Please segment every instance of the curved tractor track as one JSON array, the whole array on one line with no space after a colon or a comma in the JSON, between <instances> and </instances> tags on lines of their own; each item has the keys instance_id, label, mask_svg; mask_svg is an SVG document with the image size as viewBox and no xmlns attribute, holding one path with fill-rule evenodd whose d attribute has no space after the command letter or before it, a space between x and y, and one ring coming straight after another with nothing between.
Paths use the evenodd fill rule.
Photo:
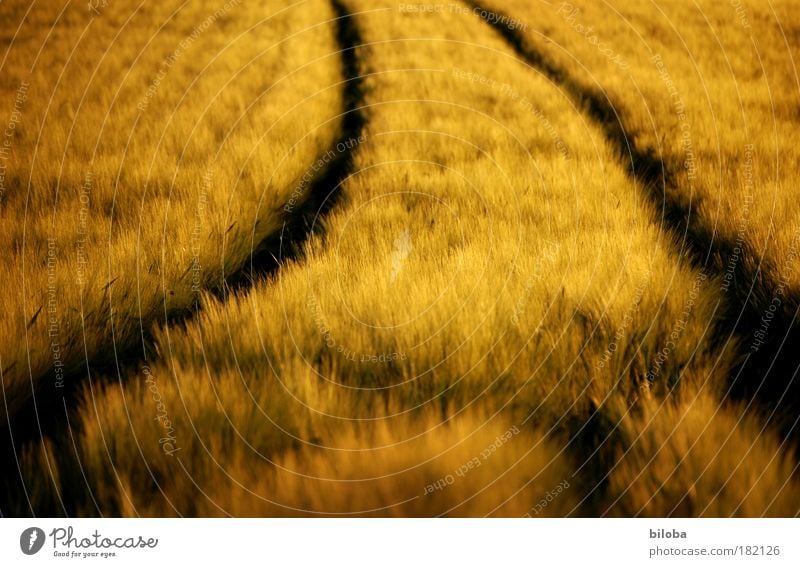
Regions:
<instances>
[{"instance_id":1,"label":"curved tractor track","mask_svg":"<svg viewBox=\"0 0 800 567\"><path fill-rule=\"evenodd\" d=\"M730 298L719 305L715 332L711 334L719 347L736 338L743 347L738 363L729 378L729 391L732 399L757 403L761 413L785 435L798 440L797 422L800 417L800 381L796 378L800 367L800 350L791 347L800 343L800 327L795 323L800 310L800 290L786 287L781 281L777 268L764 258L757 262L728 262L732 258L745 257L758 258L758 253L746 242L737 241L735 236L723 234L700 218L690 199L681 193L674 176L654 147L638 147L625 126L625 118L601 88L587 88L525 40L519 30L502 24L504 14L472 0L464 0L480 18L497 31L524 61L559 85L601 128L606 138L615 149L629 176L661 213L661 226L681 243L680 257L692 266L722 277L734 264L733 282ZM772 316L767 340L758 340L757 334L765 317ZM780 308L775 311L770 307L776 297L780 300Z\"/></svg>"},{"instance_id":2,"label":"curved tractor track","mask_svg":"<svg viewBox=\"0 0 800 567\"><path fill-rule=\"evenodd\" d=\"M338 0L332 0L331 4L336 14L336 37L341 49L341 61L344 77L343 90L345 105L342 115L342 132L330 149L335 155L319 173L311 184L308 197L297 207L285 214L282 229L272 237L260 243L253 243L250 265L227 280L226 292L249 287L257 279L273 275L282 263L299 258L303 245L314 232L322 229L321 221L337 202L341 184L353 171L353 149L349 143L360 138L366 121L363 105L363 82L356 50L362 43L361 36L347 8ZM336 147L344 147L346 151L337 151Z\"/></svg>"},{"instance_id":3,"label":"curved tractor track","mask_svg":"<svg viewBox=\"0 0 800 567\"><path fill-rule=\"evenodd\" d=\"M251 259L248 264L226 278L223 289L209 290L221 299L233 292L245 292L259 279L273 277L283 263L301 258L304 243L315 232L323 231L324 218L338 201L340 185L353 171L353 153L358 144L347 143L361 137L366 121L363 105L363 82L356 50L362 43L360 34L347 8L338 0L331 0L335 16L335 34L340 50L344 104L340 134L325 154L335 154L315 176L309 187L306 198L294 208L284 210L281 230L261 242L251 242ZM143 329L140 343L131 349L113 350L113 360L89 360L84 367L64 374L65 387L55 396L34 396L6 425L0 445L7 463L14 463L14 474L4 477L4 486L0 494L0 516L27 514L40 515L71 515L70 494L62 493L59 502L52 502L49 510L21 510L11 502L29 501L25 481L18 466L18 457L21 451L28 450L46 436L55 439L59 458L73 459L74 425L70 420L71 410L75 405L82 385L91 373L93 380L104 380L123 375L156 357L154 339L149 329ZM201 306L196 304L194 309L170 315L169 324L184 324L193 318ZM84 480L75 478L73 482L61 484L64 489L79 490L84 487Z\"/></svg>"}]
</instances>

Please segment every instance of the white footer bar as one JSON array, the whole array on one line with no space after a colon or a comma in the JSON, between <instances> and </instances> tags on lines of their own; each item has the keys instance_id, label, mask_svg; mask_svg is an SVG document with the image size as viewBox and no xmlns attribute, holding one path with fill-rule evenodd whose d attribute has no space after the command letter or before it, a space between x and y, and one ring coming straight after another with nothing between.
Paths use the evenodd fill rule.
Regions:
<instances>
[{"instance_id":1,"label":"white footer bar","mask_svg":"<svg viewBox=\"0 0 800 567\"><path fill-rule=\"evenodd\" d=\"M1 519L0 526L0 565L84 564L118 566L165 565L195 560L201 565L265 565L373 567L469 566L554 565L583 561L596 565L632 566L651 565L800 565L800 519L686 519L672 520L646 519L433 519L376 520L365 519Z\"/></svg>"}]
</instances>

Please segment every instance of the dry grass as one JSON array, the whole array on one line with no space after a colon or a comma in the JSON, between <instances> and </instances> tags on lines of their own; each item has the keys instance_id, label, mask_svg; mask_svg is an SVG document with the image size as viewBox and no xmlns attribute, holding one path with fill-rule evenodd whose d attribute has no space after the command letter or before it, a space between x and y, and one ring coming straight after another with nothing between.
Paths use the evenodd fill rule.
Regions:
<instances>
[{"instance_id":1,"label":"dry grass","mask_svg":"<svg viewBox=\"0 0 800 567\"><path fill-rule=\"evenodd\" d=\"M1 270L9 279L0 299L7 310L0 324L0 360L8 412L12 415L32 396L31 379L37 395L46 396L64 384L64 376L86 375L86 361L111 363L115 351L125 353L152 323L192 308L200 290L221 288L223 279L247 262L252 246L281 227L280 211L305 173L338 133L341 102L341 75L327 2L315 1L284 5L234 2L214 4L168 2L144 9L129 3L110 2L97 16L83 4L48 3L26 12L28 2L4 4L3 26L7 35L0 103L5 118L14 106L20 83L28 85L16 107L22 112L4 161L0 241L4 251Z\"/></svg>"},{"instance_id":2,"label":"dry grass","mask_svg":"<svg viewBox=\"0 0 800 567\"><path fill-rule=\"evenodd\" d=\"M663 400L675 386L719 381L727 365L724 353L711 351L705 333L713 317L715 284L677 262L673 245L658 229L654 212L639 196L601 134L553 85L515 60L509 48L470 13L423 16L351 2L367 46L359 51L368 68L369 126L357 154L357 171L344 186L346 202L326 220L326 236L310 241L304 262L284 267L276 279L224 304L210 299L196 321L183 330L166 328L158 334L164 361L152 369L180 451L164 455L154 401L139 375L126 387L88 396L81 443L90 484L103 492L97 500L125 513L259 513L258 497L241 504L243 489L301 513L339 513L383 509L414 493L405 479L374 490L308 489L319 481L298 480L303 473L342 481L358 470L371 474L419 463L463 440L465 429L448 424L463 409L480 408L478 416L500 413L508 424L524 423L526 434L565 448L572 461L584 461L590 437L610 435L596 463L582 469L577 481L589 487L614 453L621 423L645 388L648 397ZM334 454L307 448L309 443L340 449L368 449L386 439L366 425L373 421L394 431L393 442L409 439L436 423L435 414L443 424L424 435L423 449L400 443L387 462L369 452L367 463L342 468ZM454 502L467 501L489 478L475 475L471 482L454 485L447 500L426 499L405 510L425 515L447 513ZM168 504L145 505L130 491L154 475ZM410 476L418 490L452 470L450 461L435 462ZM529 450L530 443L503 446L503 463L514 462ZM575 470L563 465L535 490L543 497L556 477L565 478ZM520 493L509 510L529 510L538 499ZM452 511L467 514L493 513L493 501ZM555 509L578 500L579 489ZM196 503L202 493L211 495L200 509ZM96 451L106 441L108 456Z\"/></svg>"},{"instance_id":3,"label":"dry grass","mask_svg":"<svg viewBox=\"0 0 800 567\"><path fill-rule=\"evenodd\" d=\"M686 517L722 517L732 515L746 517L773 516L792 517L797 514L800 491L795 480L796 456L789 446L780 443L758 422L739 408L721 406L718 397L702 392L683 401L658 407L652 404L625 424L625 435L630 441L623 456L609 474L610 497L604 513L629 517L634 515L661 516L665 514Z\"/></svg>"},{"instance_id":4,"label":"dry grass","mask_svg":"<svg viewBox=\"0 0 800 567\"><path fill-rule=\"evenodd\" d=\"M516 57L511 46L467 8L410 14L396 3L347 0L365 44L356 50L364 76L368 122L339 202L308 241L301 259L284 264L272 278L224 299L203 293L201 311L186 325L162 325L155 332L159 358L116 383L89 383L74 422L76 453L46 443L24 454L25 475L35 480L37 504L62 498L79 515L469 515L795 515L798 499L794 453L754 415L725 400L728 378L742 344L712 340L726 299L721 277L683 262L681 242L661 226L658 211L631 180L615 146L565 91ZM520 18L531 13L529 3L513 2L503 7ZM41 470L56 461L52 479Z\"/></svg>"},{"instance_id":5,"label":"dry grass","mask_svg":"<svg viewBox=\"0 0 800 567\"><path fill-rule=\"evenodd\" d=\"M274 398L277 390L251 389L269 419L253 414L252 405L233 395L230 381L224 379L216 384L224 411L211 412L216 401L204 399L175 410L175 420L184 423L192 419L199 438L193 440L191 428L179 426L174 434L181 451L166 459L157 440L165 434L158 423L135 420L135 439L125 415L115 410L124 403L118 390L103 399L112 411L98 407L104 432L116 431L105 439L110 451L87 454L84 464L89 472L95 499L103 513L151 516L175 515L202 516L295 516L299 515L424 516L435 513L455 515L523 515L550 489L565 481L569 469L562 449L536 433L479 412L461 413L443 424L437 408L378 422L292 418L289 409L303 416L303 410L282 398L277 409L266 400ZM574 491L547 510L547 515L563 515L575 504ZM104 447L99 428L94 426L82 440L84 446ZM92 503L82 513L98 514ZM275 420L282 429L263 423ZM143 462L147 462L153 474L148 473ZM107 463L117 463L114 471Z\"/></svg>"},{"instance_id":6,"label":"dry grass","mask_svg":"<svg viewBox=\"0 0 800 567\"><path fill-rule=\"evenodd\" d=\"M682 197L692 202L692 210L706 224L732 240L741 239L752 246L752 255L737 260L757 263L763 256L777 271L777 276L795 288L800 282L800 263L796 258L800 244L800 219L794 206L800 196L795 174L800 166L800 150L793 141L798 117L797 96L800 86L797 69L796 27L792 22L800 4L791 0L768 6L754 0L735 2L665 2L585 1L544 3L512 0L488 3L528 24L524 34L530 43L564 68L586 88L601 88L617 108L635 145L655 150L676 174Z\"/></svg>"}]
</instances>

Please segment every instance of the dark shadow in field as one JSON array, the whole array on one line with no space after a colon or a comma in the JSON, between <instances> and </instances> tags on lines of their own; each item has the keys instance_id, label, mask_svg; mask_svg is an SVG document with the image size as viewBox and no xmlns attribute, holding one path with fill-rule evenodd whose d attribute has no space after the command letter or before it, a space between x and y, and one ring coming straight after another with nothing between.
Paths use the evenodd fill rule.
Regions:
<instances>
[{"instance_id":1,"label":"dark shadow in field","mask_svg":"<svg viewBox=\"0 0 800 567\"><path fill-rule=\"evenodd\" d=\"M222 295L251 286L254 281L273 275L283 263L296 259L301 255L303 246L310 236L324 229L322 221L339 199L341 185L353 171L353 150L360 142L366 119L363 103L364 93L360 67L355 51L363 42L351 15L339 0L333 0L332 4L337 17L336 39L341 48L340 52L345 80L343 90L345 110L342 115L342 132L330 150L333 156L311 182L305 200L290 211L285 211L282 228L280 232L260 243L251 242L251 261L247 268L227 280L227 286Z\"/></svg>"},{"instance_id":2,"label":"dark shadow in field","mask_svg":"<svg viewBox=\"0 0 800 567\"><path fill-rule=\"evenodd\" d=\"M0 487L0 516L70 516L76 513L76 503L89 501L87 482L83 477L73 444L76 425L70 418L70 412L77 407L82 387L91 378L96 385L139 373L140 367L156 357L150 322L142 322L141 342L118 350L114 343L101 358L86 361L77 368L64 369L63 388L55 389L47 379L39 380L29 400L1 430L0 447L6 465ZM363 43L353 17L340 0L331 0L336 15L335 30L342 66L344 103L341 134L326 153L334 155L313 177L303 200L284 213L282 231L260 243L252 242L251 263L227 278L222 290L208 290L223 299L231 292L244 292L259 280L273 276L284 262L300 258L304 244L312 234L323 230L322 221L338 200L341 183L352 173L354 165L353 155L366 123L366 116L363 107L363 81L356 50ZM18 458L22 451L40 451L42 437L53 440L61 475L55 487L48 470L37 471L41 476L25 479L18 467ZM201 307L197 303L194 308L166 314L165 323L181 325L189 322ZM42 503L34 507L32 500Z\"/></svg>"},{"instance_id":3,"label":"dark shadow in field","mask_svg":"<svg viewBox=\"0 0 800 567\"><path fill-rule=\"evenodd\" d=\"M624 117L602 89L585 86L531 45L520 31L502 23L510 21L504 15L470 0L465 0L485 22L494 28L526 63L546 76L571 97L577 106L593 119L617 153L629 177L661 213L661 228L681 242L679 257L693 267L721 277L733 267L731 287L718 307L715 328L710 334L717 348L737 340L740 350L728 384L730 398L748 403L768 423L797 445L799 440L797 424L800 410L800 382L797 378L800 364L800 328L795 322L800 310L800 290L782 285L778 268L765 260L747 243L737 242L736 235L725 235L696 214L697 197L693 206L690 196L683 194L670 169L655 149L638 147L624 125ZM597 440L598 436L584 432L580 436ZM765 338L756 334L766 326ZM608 468L613 462L601 464L600 469ZM779 307L773 311L769 307L779 301ZM597 445L584 447L593 452ZM581 446L581 439L572 439Z\"/></svg>"}]
</instances>

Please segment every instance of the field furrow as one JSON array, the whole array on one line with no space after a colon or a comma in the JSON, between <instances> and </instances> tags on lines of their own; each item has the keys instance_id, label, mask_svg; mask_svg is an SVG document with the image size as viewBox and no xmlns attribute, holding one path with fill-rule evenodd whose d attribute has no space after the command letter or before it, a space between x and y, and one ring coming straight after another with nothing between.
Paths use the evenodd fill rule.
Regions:
<instances>
[{"instance_id":1,"label":"field furrow","mask_svg":"<svg viewBox=\"0 0 800 567\"><path fill-rule=\"evenodd\" d=\"M335 142L340 130L341 76L333 48L335 41L322 1L267 8L232 1L215 7L166 3L155 14L116 2L97 15L83 6L53 4L28 16L53 20L51 33L18 38L9 46L3 69L2 108L20 107L12 143L4 159L2 222L3 270L14 284L5 287L2 302L8 309L0 324L0 360L4 390L3 416L30 409L31 398L60 407L64 392L95 370L113 371L118 359L141 353L141 342L154 322L190 315L202 290L223 290L225 278L237 273L250 257L252 246L281 230L285 203L304 200L303 174ZM21 1L6 17L25 13Z\"/></svg>"},{"instance_id":2,"label":"field furrow","mask_svg":"<svg viewBox=\"0 0 800 567\"><path fill-rule=\"evenodd\" d=\"M341 517L800 516L800 456L797 446L800 282L796 133L800 79L795 66L798 0L725 2L465 0L437 3L354 0L168 2L0 2L0 245L7 283L0 292L0 418L8 425L0 443L7 465L0 478L0 516ZM650 541L650 556L669 542Z\"/></svg>"},{"instance_id":3,"label":"field furrow","mask_svg":"<svg viewBox=\"0 0 800 567\"><path fill-rule=\"evenodd\" d=\"M205 296L203 308L185 327L165 327L157 331L160 359L115 384L86 392L76 440L79 463L62 460L59 475L73 480L83 473L92 497L77 504L82 513L137 515L534 515L534 505L558 487L572 486L537 515L670 512L783 514L796 508L797 487L791 479L793 463L774 436L730 405L721 405L732 358L713 338L720 297L717 278L680 258L680 240L660 229L658 210L631 179L614 140L546 76L518 58L512 48L463 3L420 14L393 3L344 2L365 43L355 49L364 75L366 123L338 204L305 244L302 259L285 263L272 279L225 300ZM681 452L660 453L663 431L669 441L691 448L681 474L674 475ZM703 429L674 426L681 415L691 415ZM711 446L713 440L747 451L747 457ZM704 479L718 490L698 494L693 488ZM24 463L29 471L42 467L35 455ZM669 493L657 488L669 480Z\"/></svg>"},{"instance_id":4,"label":"field furrow","mask_svg":"<svg viewBox=\"0 0 800 567\"><path fill-rule=\"evenodd\" d=\"M4 394L3 415L10 421L2 445L9 462L30 449L25 441L51 435L68 442L69 415L88 377L99 380L122 373L153 356L152 326L192 318L205 291L224 295L234 284L239 290L301 247L310 214L324 214L324 201L348 167L348 151L336 150L358 130L361 118L354 106L358 83L343 79L349 56L339 52L334 13L326 2L316 0L285 5L243 5L234 1L215 7L169 3L147 17L134 7L114 3L99 13L84 13L85 6L48 6L56 26L48 37L27 37L10 44L4 69L3 101L13 100L18 84L27 85L13 144L4 158L1 238L12 253L3 257L8 273L22 285L5 287L0 358ZM16 470L5 476L2 510L27 508L28 491ZM71 507L62 501L55 509L62 513ZM66 46L73 46L73 55L64 57ZM53 471L47 461L40 475Z\"/></svg>"},{"instance_id":5,"label":"field furrow","mask_svg":"<svg viewBox=\"0 0 800 567\"><path fill-rule=\"evenodd\" d=\"M719 344L738 341L737 362L728 379L731 398L752 404L763 420L798 440L800 351L789 346L800 342L800 327L795 323L800 309L800 226L795 205L799 195L795 177L800 158L798 146L792 143L797 123L796 101L800 88L796 64L797 50L790 40L794 32L781 26L800 5L786 1L770 13L759 2L670 4L651 10L630 2L557 2L544 8L521 0L480 2L479 10L524 58L564 88L605 130L632 175L661 213L664 227L679 238L689 260L716 276L723 301L715 337Z\"/></svg>"}]
</instances>

